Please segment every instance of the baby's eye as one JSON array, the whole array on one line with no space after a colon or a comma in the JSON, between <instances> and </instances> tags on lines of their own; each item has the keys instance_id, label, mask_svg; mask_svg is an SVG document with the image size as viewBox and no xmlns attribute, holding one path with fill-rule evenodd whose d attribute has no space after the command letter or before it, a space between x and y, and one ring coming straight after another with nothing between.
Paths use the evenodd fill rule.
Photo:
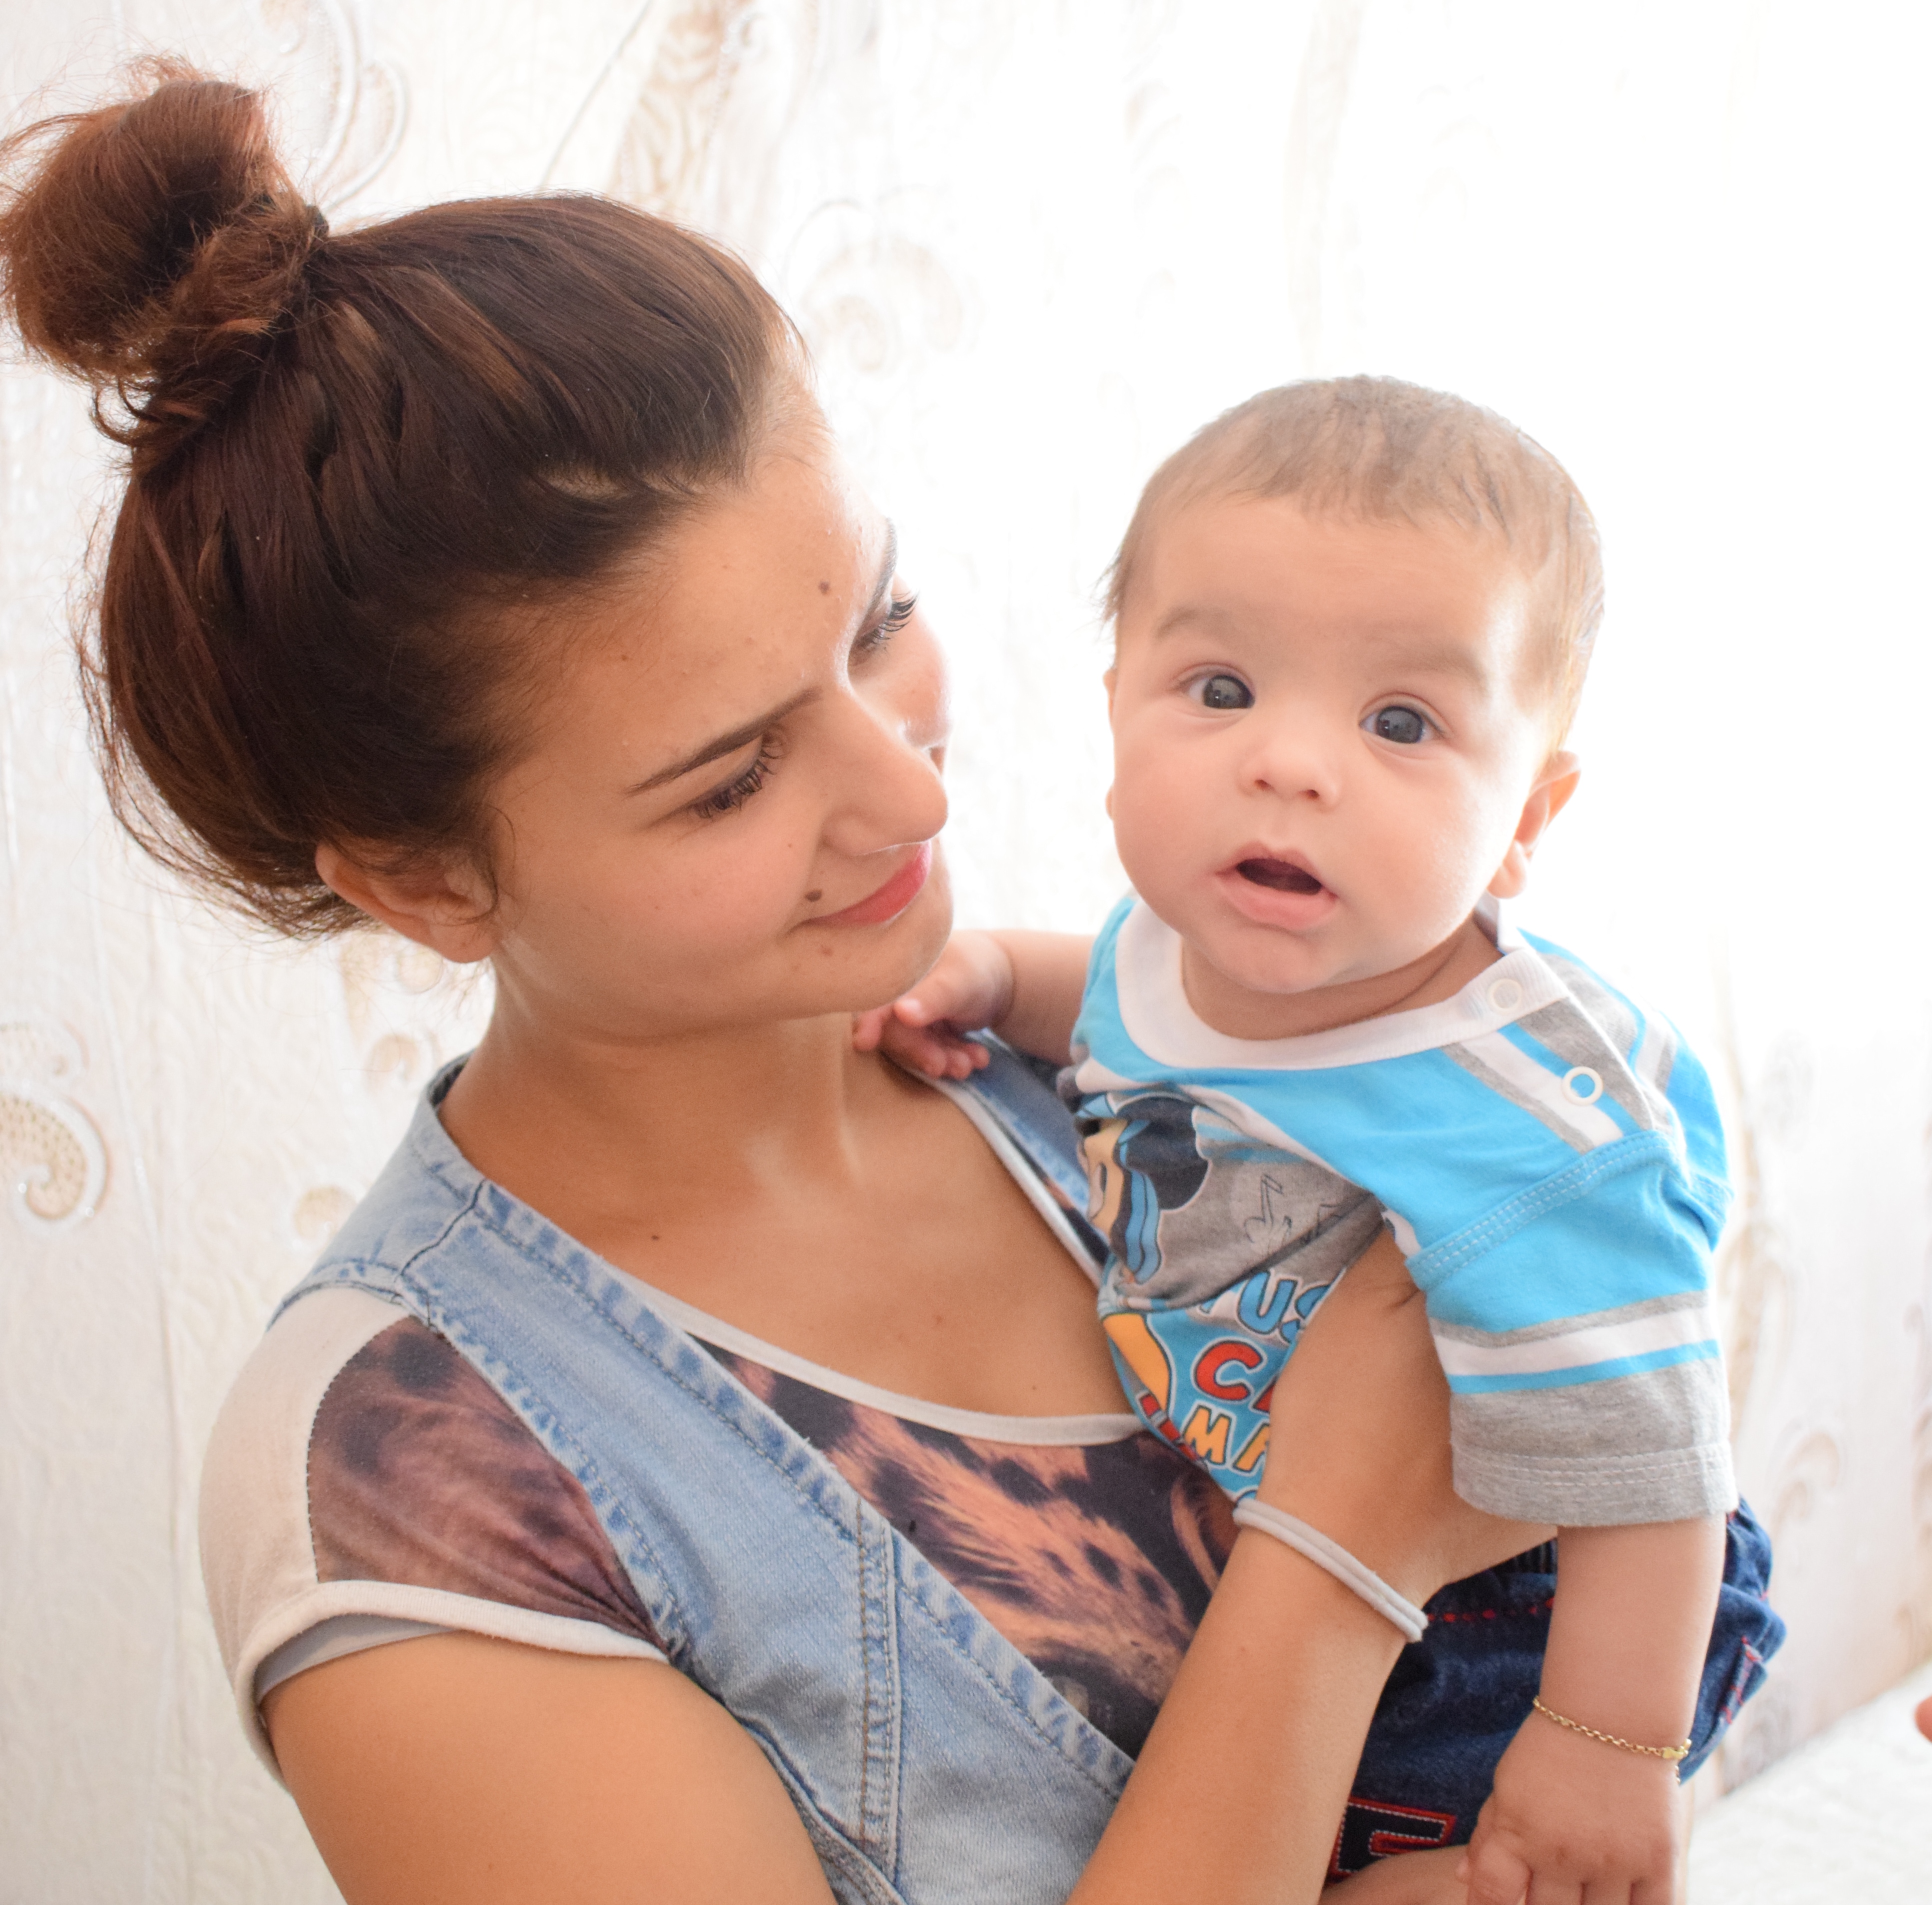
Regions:
<instances>
[{"instance_id":1,"label":"baby's eye","mask_svg":"<svg viewBox=\"0 0 1932 1905\"><path fill-rule=\"evenodd\" d=\"M1413 708L1398 705L1379 709L1364 723L1365 729L1380 739L1405 745L1417 744L1427 738L1432 727L1427 718Z\"/></svg>"},{"instance_id":2,"label":"baby's eye","mask_svg":"<svg viewBox=\"0 0 1932 1905\"><path fill-rule=\"evenodd\" d=\"M1199 679L1190 686L1190 692L1204 708L1216 711L1240 711L1255 705L1252 692L1238 677L1226 673L1215 673Z\"/></svg>"}]
</instances>

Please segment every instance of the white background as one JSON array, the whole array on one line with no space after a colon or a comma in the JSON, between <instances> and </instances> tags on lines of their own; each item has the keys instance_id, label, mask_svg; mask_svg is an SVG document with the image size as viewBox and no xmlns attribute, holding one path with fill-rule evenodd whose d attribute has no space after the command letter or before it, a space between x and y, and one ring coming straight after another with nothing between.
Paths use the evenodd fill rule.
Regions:
<instances>
[{"instance_id":1,"label":"white background","mask_svg":"<svg viewBox=\"0 0 1932 1905\"><path fill-rule=\"evenodd\" d=\"M289 146L339 221L446 196L562 185L610 190L719 232L750 255L807 331L833 416L887 509L953 659L958 726L950 845L968 919L1082 927L1117 891L1100 804L1107 774L1094 587L1144 475L1198 422L1262 385L1365 368L1450 387L1504 411L1568 464L1604 528L1611 607L1581 728L1586 789L1550 840L1522 919L1624 974L1682 1023L1720 1080L1744 1196L1723 1269L1744 1484L1779 1537L1777 1594L1793 1638L1708 1780L1735 1782L1932 1652L1932 1337L1928 1336L1927 749L1926 27L1916 5L1421 0L11 0L0 23L0 112L86 99L124 53L155 44L276 85ZM214 1658L193 1548L194 1475L214 1407L272 1306L376 1169L430 1065L471 1037L488 996L375 940L302 953L262 944L176 894L116 837L87 762L65 646L112 470L74 389L16 365L0 371L0 1173L28 1188L0 1213L0 1901L299 1901L332 1896L288 1804L246 1756Z\"/></svg>"}]
</instances>

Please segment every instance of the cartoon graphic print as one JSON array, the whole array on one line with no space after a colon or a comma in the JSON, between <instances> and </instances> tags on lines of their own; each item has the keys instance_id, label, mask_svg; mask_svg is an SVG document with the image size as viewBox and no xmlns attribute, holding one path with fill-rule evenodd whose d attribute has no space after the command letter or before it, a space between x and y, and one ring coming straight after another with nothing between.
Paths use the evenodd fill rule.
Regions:
<instances>
[{"instance_id":1,"label":"cartoon graphic print","mask_svg":"<svg viewBox=\"0 0 1932 1905\"><path fill-rule=\"evenodd\" d=\"M1337 1278L1380 1232L1383 1215L1371 1195L1318 1163L1262 1146L1210 1110L1169 1092L1126 1092L1095 1096L1079 1105L1082 1156L1089 1173L1091 1218L1110 1246L1100 1310L1124 1388L1151 1427L1205 1466L1237 1498L1256 1487L1268 1441L1268 1410L1273 1383L1304 1327Z\"/></svg>"},{"instance_id":2,"label":"cartoon graphic print","mask_svg":"<svg viewBox=\"0 0 1932 1905\"><path fill-rule=\"evenodd\" d=\"M1314 1160L1290 1156L1261 1144L1208 1109L1172 1093L1107 1094L1082 1107L1082 1157L1090 1176L1090 1215L1117 1261L1109 1272L1123 1300L1141 1309L1196 1306L1263 1272L1289 1268L1300 1287L1330 1283L1379 1231L1382 1215L1370 1194Z\"/></svg>"}]
</instances>

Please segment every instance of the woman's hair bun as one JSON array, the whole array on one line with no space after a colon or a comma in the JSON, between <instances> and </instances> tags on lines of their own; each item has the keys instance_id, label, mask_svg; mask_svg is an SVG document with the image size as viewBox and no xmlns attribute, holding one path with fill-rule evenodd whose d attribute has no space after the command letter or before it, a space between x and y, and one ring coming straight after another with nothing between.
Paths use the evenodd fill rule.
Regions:
<instances>
[{"instance_id":1,"label":"woman's hair bun","mask_svg":"<svg viewBox=\"0 0 1932 1905\"><path fill-rule=\"evenodd\" d=\"M324 227L294 187L276 153L260 96L234 83L204 77L180 61L157 58L134 68L136 97L32 125L0 144L0 173L8 182L0 207L0 301L31 350L95 383L116 389L133 413L130 423L110 432L142 452L164 453L213 413L262 357L267 341L299 294L302 267Z\"/></svg>"}]
</instances>

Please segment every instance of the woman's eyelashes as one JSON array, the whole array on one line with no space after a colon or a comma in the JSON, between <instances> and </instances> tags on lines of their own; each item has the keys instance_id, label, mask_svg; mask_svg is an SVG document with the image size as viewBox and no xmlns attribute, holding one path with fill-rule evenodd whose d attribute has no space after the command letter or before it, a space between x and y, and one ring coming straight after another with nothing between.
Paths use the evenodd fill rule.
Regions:
<instances>
[{"instance_id":1,"label":"woman's eyelashes","mask_svg":"<svg viewBox=\"0 0 1932 1905\"><path fill-rule=\"evenodd\" d=\"M728 781L690 804L687 811L702 820L718 819L744 806L763 789L771 774L782 750L776 732L761 741L757 754L748 766ZM891 598L884 615L858 637L854 645L854 655L874 654L886 648L894 636L908 625L917 606L916 594L910 593Z\"/></svg>"},{"instance_id":2,"label":"woman's eyelashes","mask_svg":"<svg viewBox=\"0 0 1932 1905\"><path fill-rule=\"evenodd\" d=\"M691 804L688 811L701 819L717 819L741 807L761 790L772 773L778 754L771 737L760 743L758 752L749 765L733 779Z\"/></svg>"},{"instance_id":3,"label":"woman's eyelashes","mask_svg":"<svg viewBox=\"0 0 1932 1905\"><path fill-rule=\"evenodd\" d=\"M1398 704L1378 708L1363 723L1364 729L1379 739L1404 746L1419 744L1437 731L1428 717L1414 708Z\"/></svg>"},{"instance_id":4,"label":"woman's eyelashes","mask_svg":"<svg viewBox=\"0 0 1932 1905\"><path fill-rule=\"evenodd\" d=\"M1224 671L1216 671L1196 678L1186 685L1186 693L1200 705L1210 711L1238 711L1253 707L1256 698L1251 689L1239 676Z\"/></svg>"},{"instance_id":5,"label":"woman's eyelashes","mask_svg":"<svg viewBox=\"0 0 1932 1905\"><path fill-rule=\"evenodd\" d=\"M916 593L893 596L888 603L886 614L860 636L854 647L854 655L866 655L878 652L888 646L892 638L908 625L918 604Z\"/></svg>"}]
</instances>

